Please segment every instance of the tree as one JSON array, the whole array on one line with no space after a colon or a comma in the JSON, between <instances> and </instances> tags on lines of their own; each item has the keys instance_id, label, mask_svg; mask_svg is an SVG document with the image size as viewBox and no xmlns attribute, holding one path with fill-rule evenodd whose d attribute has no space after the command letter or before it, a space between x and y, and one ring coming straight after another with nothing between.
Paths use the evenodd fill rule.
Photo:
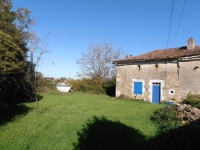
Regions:
<instances>
[{"instance_id":1,"label":"tree","mask_svg":"<svg viewBox=\"0 0 200 150\"><path fill-rule=\"evenodd\" d=\"M24 37L28 36L28 32L24 30L27 29L32 25L34 25L34 20L30 19L30 17L29 15L31 12L24 8L20 8L16 11L11 11L12 7L12 2L9 0L0 0L0 30L3 32L8 34L13 37L13 41L18 47L22 49L22 50L26 55L26 53L28 50L26 40L26 38Z\"/></svg>"},{"instance_id":2,"label":"tree","mask_svg":"<svg viewBox=\"0 0 200 150\"><path fill-rule=\"evenodd\" d=\"M30 98L35 100L37 104L37 108L35 109L38 109L38 100L39 94L37 80L38 82L37 74L38 76L37 71L38 73L37 69L40 63L42 56L46 53L50 52L47 48L48 46L44 41L40 39L40 37L33 33L29 34L29 35L27 39L28 46L30 54L29 70L28 70L27 74L29 78L30 89L26 89L26 91ZM43 76L41 73L41 77Z\"/></svg>"},{"instance_id":3,"label":"tree","mask_svg":"<svg viewBox=\"0 0 200 150\"><path fill-rule=\"evenodd\" d=\"M30 95L30 98L36 98L36 102L38 94L36 90L36 80L35 75L36 69L35 69L41 59L42 55L47 52L47 45L37 36L35 34L31 29L31 26L35 25L35 20L30 18L31 11L25 8L20 7L16 11L12 11L12 4L11 0L0 0L0 108L2 108L5 102L9 102L15 99L16 95L20 96L24 93ZM26 76L28 75L30 79L28 84L32 87L29 89L26 88L27 83ZM21 86L25 90L23 93L17 93L17 92ZM14 94L8 94L10 93L16 93ZM30 54L30 57L27 55Z\"/></svg>"},{"instance_id":4,"label":"tree","mask_svg":"<svg viewBox=\"0 0 200 150\"><path fill-rule=\"evenodd\" d=\"M9 103L14 101L17 94L17 92L20 86L20 80L24 78L26 71L27 66L26 57L26 53L28 49L26 46L27 45L24 36L25 35L23 31L19 29L15 23L13 22L17 21L17 17L16 12L12 11L11 12L12 6L12 4L10 0L0 0L0 108L4 108L6 103Z\"/></svg>"},{"instance_id":5,"label":"tree","mask_svg":"<svg viewBox=\"0 0 200 150\"><path fill-rule=\"evenodd\" d=\"M82 73L81 75L86 77L93 78L99 78L101 81L113 78L113 76L114 78L116 73L115 69L115 65L113 64L113 60L115 60L119 59L122 55L121 49L119 48L115 50L113 45L105 42L104 44L95 44L90 46L86 52L82 52L82 54L81 58L77 60L77 64L80 66Z\"/></svg>"},{"instance_id":6,"label":"tree","mask_svg":"<svg viewBox=\"0 0 200 150\"><path fill-rule=\"evenodd\" d=\"M0 31L0 74L5 75L9 75L13 74L24 73L25 72L26 62L24 61L25 57L24 52L13 42L13 38L9 35Z\"/></svg>"},{"instance_id":7,"label":"tree","mask_svg":"<svg viewBox=\"0 0 200 150\"><path fill-rule=\"evenodd\" d=\"M19 87L19 83L18 78L19 78L19 74L23 74L25 73L26 63L24 60L24 58L25 56L23 51L13 42L13 38L8 34L4 33L1 31L0 32L0 108L3 109L3 108L8 101L9 99L10 101L14 100L14 97L16 92Z\"/></svg>"}]
</instances>

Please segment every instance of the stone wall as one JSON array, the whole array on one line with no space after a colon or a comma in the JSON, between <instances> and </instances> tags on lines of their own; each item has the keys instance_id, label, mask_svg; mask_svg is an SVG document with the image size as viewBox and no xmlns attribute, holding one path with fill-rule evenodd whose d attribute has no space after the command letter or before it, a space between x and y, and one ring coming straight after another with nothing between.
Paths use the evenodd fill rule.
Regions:
<instances>
[{"instance_id":1,"label":"stone wall","mask_svg":"<svg viewBox=\"0 0 200 150\"><path fill-rule=\"evenodd\" d=\"M193 94L200 94L200 62L199 60L194 60L192 61L180 61L179 64L180 68L179 69L179 75L180 89L180 93L181 97L185 97L189 92Z\"/></svg>"},{"instance_id":2,"label":"stone wall","mask_svg":"<svg viewBox=\"0 0 200 150\"><path fill-rule=\"evenodd\" d=\"M180 94L179 87L180 89L179 80L179 76L178 71L177 62L175 63L169 63L167 64L166 73L166 81L165 79L166 85L165 84L166 88L165 95L165 100L174 101L180 101L180 96L179 92Z\"/></svg>"},{"instance_id":3,"label":"stone wall","mask_svg":"<svg viewBox=\"0 0 200 150\"><path fill-rule=\"evenodd\" d=\"M116 89L116 96L120 96L120 94L124 94L125 96L130 97L136 99L143 99L151 102L152 100L151 96L152 94L152 83L155 82L160 82L161 84L161 100L169 100L178 101L179 99L179 86L178 77L177 62L172 62L174 61L168 62L160 62L156 61L158 62L153 62L147 63L147 62L135 64L127 65L117 66ZM143 82L143 94L141 95L137 95L133 94L133 82L137 80L141 82Z\"/></svg>"}]
</instances>

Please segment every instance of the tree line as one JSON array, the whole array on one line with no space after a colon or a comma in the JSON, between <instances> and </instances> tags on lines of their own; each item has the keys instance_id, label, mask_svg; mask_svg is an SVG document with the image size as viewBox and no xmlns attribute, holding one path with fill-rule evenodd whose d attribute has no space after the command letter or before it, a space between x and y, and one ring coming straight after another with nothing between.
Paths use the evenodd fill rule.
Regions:
<instances>
[{"instance_id":1,"label":"tree line","mask_svg":"<svg viewBox=\"0 0 200 150\"><path fill-rule=\"evenodd\" d=\"M38 92L37 94L36 85L35 68L39 59L35 60L34 57L34 53L37 49L38 45L41 41L37 35L32 31L32 28L35 24L35 20L30 17L31 11L26 8L21 7L14 11L12 9L13 5L11 0L0 0L0 109L2 110L7 107L11 104L21 102L21 100L37 100ZM41 55L47 52L45 48L38 54Z\"/></svg>"}]
</instances>

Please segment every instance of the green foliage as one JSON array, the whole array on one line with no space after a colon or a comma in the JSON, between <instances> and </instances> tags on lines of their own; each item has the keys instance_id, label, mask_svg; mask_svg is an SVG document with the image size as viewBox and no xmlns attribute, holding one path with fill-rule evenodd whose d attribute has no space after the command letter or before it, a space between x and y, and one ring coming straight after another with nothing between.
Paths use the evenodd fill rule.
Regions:
<instances>
[{"instance_id":1,"label":"green foliage","mask_svg":"<svg viewBox=\"0 0 200 150\"><path fill-rule=\"evenodd\" d=\"M73 79L67 80L66 84L70 85L72 86L71 91L78 91L91 93L100 94L109 94L110 91L108 90L115 90L115 81L113 80L102 80L99 78L93 78L91 79L87 78L84 78L75 80ZM112 91L112 96L114 95ZM113 89L108 89L111 88Z\"/></svg>"},{"instance_id":2,"label":"green foliage","mask_svg":"<svg viewBox=\"0 0 200 150\"><path fill-rule=\"evenodd\" d=\"M164 108L160 108L160 109L154 112L154 114L151 119L159 125L160 132L166 132L172 129L174 129L180 127L181 123L176 117L176 107L174 106L165 106Z\"/></svg>"},{"instance_id":3,"label":"green foliage","mask_svg":"<svg viewBox=\"0 0 200 150\"><path fill-rule=\"evenodd\" d=\"M191 94L189 93L186 98L182 101L182 103L192 105L190 106L196 107L200 109L200 95L198 94Z\"/></svg>"},{"instance_id":4,"label":"green foliage","mask_svg":"<svg viewBox=\"0 0 200 150\"><path fill-rule=\"evenodd\" d=\"M8 101L11 102L13 102L17 96L17 92L21 84L20 83L21 76L22 78L24 73L25 74L26 63L24 60L24 52L14 43L13 42L13 38L9 35L0 31L0 105L1 103L0 108L3 109L3 107L7 105ZM21 97L21 92L20 95Z\"/></svg>"},{"instance_id":5,"label":"green foliage","mask_svg":"<svg viewBox=\"0 0 200 150\"><path fill-rule=\"evenodd\" d=\"M56 91L56 84L51 81L49 81L42 77L36 77L37 87L38 93L44 92L55 91Z\"/></svg>"},{"instance_id":6,"label":"green foliage","mask_svg":"<svg viewBox=\"0 0 200 150\"><path fill-rule=\"evenodd\" d=\"M22 18L21 20L19 20L22 15L23 17L23 11L22 9L17 11L12 11L12 2L9 0L0 0L0 9L1 7L0 16L0 30L5 33L10 34L8 35L12 36L13 40L12 42L16 44L22 51L26 53L28 49L27 50L26 43L25 34L29 33L26 31L21 30L22 23L21 26L17 26L17 24L18 20L22 22ZM26 26L28 28L29 26L30 25ZM19 15L20 13L21 15L21 16ZM24 20L25 22L25 17Z\"/></svg>"},{"instance_id":7,"label":"green foliage","mask_svg":"<svg viewBox=\"0 0 200 150\"><path fill-rule=\"evenodd\" d=\"M23 82L27 69L26 54L28 50L27 45L27 35L30 35L27 29L32 25L32 19L30 19L29 14L31 13L27 9L21 8L16 11L12 11L12 4L11 0L0 0L0 10L1 8L0 15L0 109L3 109L7 104L12 103L21 97L22 97L27 94L26 93L22 88L26 83Z\"/></svg>"},{"instance_id":8,"label":"green foliage","mask_svg":"<svg viewBox=\"0 0 200 150\"><path fill-rule=\"evenodd\" d=\"M101 94L105 94L105 92L103 88L102 87L100 81L101 83L100 79L96 78L96 79L83 78L81 79L73 80L73 79L69 81L67 81L67 85L68 84L72 86L72 90L74 91L78 91L92 93Z\"/></svg>"},{"instance_id":9,"label":"green foliage","mask_svg":"<svg viewBox=\"0 0 200 150\"><path fill-rule=\"evenodd\" d=\"M0 73L4 75L12 74L23 73L25 72L26 62L23 60L25 60L24 56L24 52L14 43L13 42L13 38L7 34L0 31L0 71L1 71Z\"/></svg>"},{"instance_id":10,"label":"green foliage","mask_svg":"<svg viewBox=\"0 0 200 150\"><path fill-rule=\"evenodd\" d=\"M2 109L2 110L7 107L8 103L7 101L8 99L12 99L13 100L17 89L19 88L17 80L12 76L5 76L0 74L0 109ZM11 93L13 94L10 94Z\"/></svg>"}]
</instances>

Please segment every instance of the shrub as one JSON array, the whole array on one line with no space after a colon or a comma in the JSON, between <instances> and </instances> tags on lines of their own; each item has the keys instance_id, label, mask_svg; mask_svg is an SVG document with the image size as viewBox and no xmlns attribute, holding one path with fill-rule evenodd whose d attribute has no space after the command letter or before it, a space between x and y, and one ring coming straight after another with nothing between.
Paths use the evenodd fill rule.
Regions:
<instances>
[{"instance_id":1,"label":"shrub","mask_svg":"<svg viewBox=\"0 0 200 150\"><path fill-rule=\"evenodd\" d=\"M69 80L65 83L72 86L71 89L71 91L78 91L97 94L102 94L115 95L112 93L115 92L115 80L102 80L98 78L91 78L93 79L87 78L84 78L80 79L75 79L77 80L71 79ZM114 91L113 90L114 88Z\"/></svg>"},{"instance_id":2,"label":"shrub","mask_svg":"<svg viewBox=\"0 0 200 150\"><path fill-rule=\"evenodd\" d=\"M175 128L180 127L181 123L176 116L176 106L167 106L163 108L158 109L160 110L155 111L153 116L151 118L154 122L158 123L160 132L166 132L170 130Z\"/></svg>"},{"instance_id":3,"label":"shrub","mask_svg":"<svg viewBox=\"0 0 200 150\"><path fill-rule=\"evenodd\" d=\"M196 107L200 109L200 95L196 94L193 94L189 93L186 98L181 102L184 104L188 104L194 107Z\"/></svg>"},{"instance_id":4,"label":"shrub","mask_svg":"<svg viewBox=\"0 0 200 150\"><path fill-rule=\"evenodd\" d=\"M56 84L51 81L49 81L44 78L37 78L37 89L39 93L41 92L56 91Z\"/></svg>"}]
</instances>

